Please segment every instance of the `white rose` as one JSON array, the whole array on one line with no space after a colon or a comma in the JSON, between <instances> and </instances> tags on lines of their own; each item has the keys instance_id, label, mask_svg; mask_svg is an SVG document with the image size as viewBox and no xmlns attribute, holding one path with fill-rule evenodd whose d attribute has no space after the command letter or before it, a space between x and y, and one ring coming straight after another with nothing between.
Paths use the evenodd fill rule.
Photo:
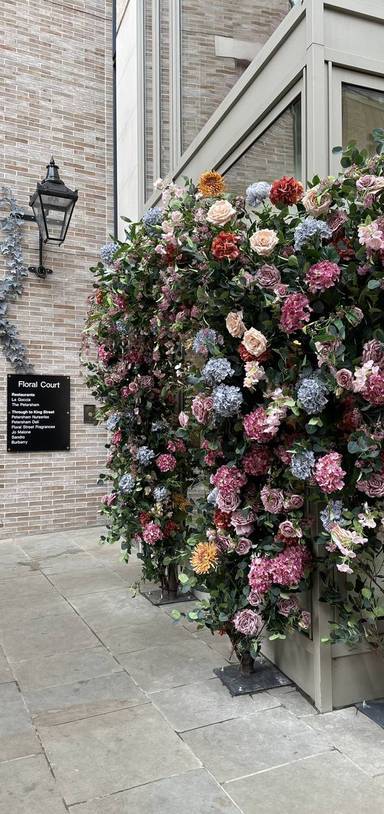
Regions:
<instances>
[{"instance_id":1,"label":"white rose","mask_svg":"<svg viewBox=\"0 0 384 814\"><path fill-rule=\"evenodd\" d=\"M261 332L254 328L251 328L244 333L242 342L247 351L256 357L260 356L266 351L267 347L267 339Z\"/></svg>"},{"instance_id":2,"label":"white rose","mask_svg":"<svg viewBox=\"0 0 384 814\"><path fill-rule=\"evenodd\" d=\"M223 226L227 223L233 218L236 213L236 211L229 201L225 200L221 200L214 203L208 210L206 218L208 222L216 226Z\"/></svg>"},{"instance_id":3,"label":"white rose","mask_svg":"<svg viewBox=\"0 0 384 814\"><path fill-rule=\"evenodd\" d=\"M316 186L306 191L302 199L302 203L304 206L307 213L315 217L327 213L332 203L332 199L330 193L325 193L321 194L319 191L319 185Z\"/></svg>"},{"instance_id":4,"label":"white rose","mask_svg":"<svg viewBox=\"0 0 384 814\"><path fill-rule=\"evenodd\" d=\"M229 312L226 318L226 326L229 333L234 337L241 338L245 331L245 326L242 318L244 314L241 312Z\"/></svg>"},{"instance_id":5,"label":"white rose","mask_svg":"<svg viewBox=\"0 0 384 814\"><path fill-rule=\"evenodd\" d=\"M261 256L267 256L271 254L278 243L278 235L274 230L268 229L262 229L255 232L250 239L250 243L251 249Z\"/></svg>"}]
</instances>

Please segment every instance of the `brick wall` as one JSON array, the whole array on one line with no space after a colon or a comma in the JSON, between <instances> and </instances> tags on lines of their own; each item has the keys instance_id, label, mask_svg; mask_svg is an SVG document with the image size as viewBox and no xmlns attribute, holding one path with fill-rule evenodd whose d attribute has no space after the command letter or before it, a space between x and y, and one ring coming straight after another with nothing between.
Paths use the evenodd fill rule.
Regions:
<instances>
[{"instance_id":1,"label":"brick wall","mask_svg":"<svg viewBox=\"0 0 384 814\"><path fill-rule=\"evenodd\" d=\"M36 373L70 374L72 387L71 410L71 451L64 453L6 453L6 374L12 371L0 353L0 396L2 404L0 442L0 539L19 534L96 524L99 520L98 506L102 490L95 482L105 459L104 434L101 429L83 423L83 404L93 402L84 385L79 363L80 338L91 285L89 267L97 261L98 249L113 229L112 204L112 133L111 0L72 0L64 3L56 0L1 0L0 12L2 111L0 121L0 184L9 186L16 195L18 203L29 211L28 199L36 184L45 174L45 166L53 152L64 182L79 190L79 196L65 244L60 248L46 248L44 262L55 271L45 282L29 275L22 299L11 305L9 315L27 346ZM24 231L24 258L27 263L37 264L38 231L34 224L27 224Z\"/></svg>"}]
</instances>

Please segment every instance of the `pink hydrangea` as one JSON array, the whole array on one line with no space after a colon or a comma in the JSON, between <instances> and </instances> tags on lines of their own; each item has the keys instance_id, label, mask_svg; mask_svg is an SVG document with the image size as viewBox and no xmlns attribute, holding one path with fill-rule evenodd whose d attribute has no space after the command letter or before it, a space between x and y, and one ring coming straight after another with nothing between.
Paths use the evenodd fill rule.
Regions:
<instances>
[{"instance_id":1,"label":"pink hydrangea","mask_svg":"<svg viewBox=\"0 0 384 814\"><path fill-rule=\"evenodd\" d=\"M246 476L236 467L230 467L223 464L211 478L211 482L218 488L221 495L229 495L235 492L237 492L246 484L247 480Z\"/></svg>"},{"instance_id":2,"label":"pink hydrangea","mask_svg":"<svg viewBox=\"0 0 384 814\"><path fill-rule=\"evenodd\" d=\"M308 298L304 295L300 293L294 293L289 295L288 295L284 302L281 310L280 327L285 333L290 334L302 328L310 319L311 308Z\"/></svg>"},{"instance_id":3,"label":"pink hydrangea","mask_svg":"<svg viewBox=\"0 0 384 814\"><path fill-rule=\"evenodd\" d=\"M243 468L246 473L256 477L264 475L268 472L271 460L271 453L267 447L259 446L253 446L248 453L246 453L243 459Z\"/></svg>"},{"instance_id":4,"label":"pink hydrangea","mask_svg":"<svg viewBox=\"0 0 384 814\"><path fill-rule=\"evenodd\" d=\"M176 468L177 462L175 457L171 454L165 454L160 454L156 459L156 464L158 468L161 472L172 472Z\"/></svg>"},{"instance_id":5,"label":"pink hydrangea","mask_svg":"<svg viewBox=\"0 0 384 814\"><path fill-rule=\"evenodd\" d=\"M304 576L306 567L310 564L310 555L307 549L301 545L295 545L286 549L275 557L271 558L263 557L254 559L251 565L248 578L249 584L252 590L258 595L263 594L275 583L285 587L296 587Z\"/></svg>"},{"instance_id":6,"label":"pink hydrangea","mask_svg":"<svg viewBox=\"0 0 384 814\"><path fill-rule=\"evenodd\" d=\"M283 510L284 502L284 496L282 490L275 489L265 485L261 490L260 495L263 506L265 511L276 514Z\"/></svg>"},{"instance_id":7,"label":"pink hydrangea","mask_svg":"<svg viewBox=\"0 0 384 814\"><path fill-rule=\"evenodd\" d=\"M243 417L243 424L247 437L258 442L265 442L270 440L277 434L280 424L280 419L277 413L268 414L263 407L260 407Z\"/></svg>"},{"instance_id":8,"label":"pink hydrangea","mask_svg":"<svg viewBox=\"0 0 384 814\"><path fill-rule=\"evenodd\" d=\"M145 542L150 545L155 545L159 541L163 540L164 536L161 527L157 524L151 521L143 528L142 536Z\"/></svg>"},{"instance_id":9,"label":"pink hydrangea","mask_svg":"<svg viewBox=\"0 0 384 814\"><path fill-rule=\"evenodd\" d=\"M342 457L340 453L332 452L320 457L316 463L314 477L316 482L322 491L328 494L340 490L344 488L344 477L347 473L341 468Z\"/></svg>"},{"instance_id":10,"label":"pink hydrangea","mask_svg":"<svg viewBox=\"0 0 384 814\"><path fill-rule=\"evenodd\" d=\"M118 446L121 444L122 438L122 433L121 429L119 429L115 431L112 437L111 442L113 445Z\"/></svg>"},{"instance_id":11,"label":"pink hydrangea","mask_svg":"<svg viewBox=\"0 0 384 814\"><path fill-rule=\"evenodd\" d=\"M250 608L237 612L233 618L233 625L237 631L245 636L250 636L248 637L256 636L260 631L263 626L263 622L261 616Z\"/></svg>"},{"instance_id":12,"label":"pink hydrangea","mask_svg":"<svg viewBox=\"0 0 384 814\"><path fill-rule=\"evenodd\" d=\"M380 371L371 374L367 379L365 385L360 394L369 402L374 405L379 406L384 404L384 371Z\"/></svg>"},{"instance_id":13,"label":"pink hydrangea","mask_svg":"<svg viewBox=\"0 0 384 814\"><path fill-rule=\"evenodd\" d=\"M167 446L167 450L172 453L178 453L182 454L186 452L186 446L183 440L181 439L176 438L176 439L168 441Z\"/></svg>"},{"instance_id":14,"label":"pink hydrangea","mask_svg":"<svg viewBox=\"0 0 384 814\"><path fill-rule=\"evenodd\" d=\"M335 285L335 283L339 280L341 273L340 267L335 263L325 260L312 265L306 273L305 280L311 293L315 293L318 291L323 291Z\"/></svg>"}]
</instances>

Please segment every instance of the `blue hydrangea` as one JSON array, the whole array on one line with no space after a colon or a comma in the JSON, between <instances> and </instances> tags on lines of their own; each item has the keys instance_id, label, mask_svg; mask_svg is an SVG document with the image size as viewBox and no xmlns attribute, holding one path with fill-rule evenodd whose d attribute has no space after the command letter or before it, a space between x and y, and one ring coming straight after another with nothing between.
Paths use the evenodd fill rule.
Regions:
<instances>
[{"instance_id":1,"label":"blue hydrangea","mask_svg":"<svg viewBox=\"0 0 384 814\"><path fill-rule=\"evenodd\" d=\"M246 190L246 203L250 206L255 207L262 203L269 195L271 189L271 185L266 182L262 181L255 183L251 184Z\"/></svg>"},{"instance_id":2,"label":"blue hydrangea","mask_svg":"<svg viewBox=\"0 0 384 814\"><path fill-rule=\"evenodd\" d=\"M216 486L208 495L207 498L207 502L211 505L216 505L219 490Z\"/></svg>"},{"instance_id":3,"label":"blue hydrangea","mask_svg":"<svg viewBox=\"0 0 384 814\"><path fill-rule=\"evenodd\" d=\"M136 456L137 461L140 465L145 467L150 465L153 460L155 456L155 452L147 446L142 446L137 449Z\"/></svg>"},{"instance_id":4,"label":"blue hydrangea","mask_svg":"<svg viewBox=\"0 0 384 814\"><path fill-rule=\"evenodd\" d=\"M120 320L116 321L115 325L116 325L117 332L121 334L128 334L130 327L128 323L124 320Z\"/></svg>"},{"instance_id":5,"label":"blue hydrangea","mask_svg":"<svg viewBox=\"0 0 384 814\"><path fill-rule=\"evenodd\" d=\"M325 383L320 379L314 376L312 377L307 377L302 379L297 391L297 397L300 404L309 415L318 414L324 409L328 402L328 389Z\"/></svg>"},{"instance_id":6,"label":"blue hydrangea","mask_svg":"<svg viewBox=\"0 0 384 814\"><path fill-rule=\"evenodd\" d=\"M118 248L118 244L114 242L108 242L102 246L100 250L100 257L105 266L110 266L113 260L114 255Z\"/></svg>"},{"instance_id":7,"label":"blue hydrangea","mask_svg":"<svg viewBox=\"0 0 384 814\"><path fill-rule=\"evenodd\" d=\"M222 336L220 335L214 330L210 328L204 328L199 330L194 339L193 344L193 351L198 354L200 353L204 354L208 353L210 349L214 346L218 344L222 344L223 340Z\"/></svg>"},{"instance_id":8,"label":"blue hydrangea","mask_svg":"<svg viewBox=\"0 0 384 814\"><path fill-rule=\"evenodd\" d=\"M143 216L142 221L144 225L147 229L150 229L157 225L161 223L162 218L163 214L160 207L155 206L155 207L149 209L145 212Z\"/></svg>"},{"instance_id":9,"label":"blue hydrangea","mask_svg":"<svg viewBox=\"0 0 384 814\"><path fill-rule=\"evenodd\" d=\"M204 380L211 385L219 384L234 374L234 371L229 361L225 358L221 357L222 358L211 358L205 365L201 372Z\"/></svg>"},{"instance_id":10,"label":"blue hydrangea","mask_svg":"<svg viewBox=\"0 0 384 814\"><path fill-rule=\"evenodd\" d=\"M112 431L114 431L118 425L119 421L119 416L117 413L110 415L106 422L106 426L107 430Z\"/></svg>"},{"instance_id":11,"label":"blue hydrangea","mask_svg":"<svg viewBox=\"0 0 384 814\"><path fill-rule=\"evenodd\" d=\"M240 388L238 387L221 384L213 390L212 396L213 402L213 408L214 412L222 417L229 417L235 415L239 410L243 401L243 397Z\"/></svg>"},{"instance_id":12,"label":"blue hydrangea","mask_svg":"<svg viewBox=\"0 0 384 814\"><path fill-rule=\"evenodd\" d=\"M119 483L119 487L120 491L124 494L131 494L135 487L135 480L132 474L128 473L123 475L120 479Z\"/></svg>"},{"instance_id":13,"label":"blue hydrangea","mask_svg":"<svg viewBox=\"0 0 384 814\"><path fill-rule=\"evenodd\" d=\"M329 226L324 221L318 220L312 217L307 217L304 221L297 226L294 232L294 247L295 251L301 251L302 248L316 236L317 236L322 240L332 238L332 232Z\"/></svg>"},{"instance_id":14,"label":"blue hydrangea","mask_svg":"<svg viewBox=\"0 0 384 814\"><path fill-rule=\"evenodd\" d=\"M308 480L312 475L315 464L315 454L311 451L301 451L303 452L294 453L292 457L290 469L293 475L300 480Z\"/></svg>"},{"instance_id":15,"label":"blue hydrangea","mask_svg":"<svg viewBox=\"0 0 384 814\"><path fill-rule=\"evenodd\" d=\"M169 490L164 486L158 486L154 488L153 492L154 498L157 503L160 503L166 501L169 495Z\"/></svg>"},{"instance_id":16,"label":"blue hydrangea","mask_svg":"<svg viewBox=\"0 0 384 814\"><path fill-rule=\"evenodd\" d=\"M320 516L324 529L329 532L331 529L331 525L336 522L343 527L346 524L342 517L343 503L339 500L332 501L331 500L327 505L320 513Z\"/></svg>"}]
</instances>

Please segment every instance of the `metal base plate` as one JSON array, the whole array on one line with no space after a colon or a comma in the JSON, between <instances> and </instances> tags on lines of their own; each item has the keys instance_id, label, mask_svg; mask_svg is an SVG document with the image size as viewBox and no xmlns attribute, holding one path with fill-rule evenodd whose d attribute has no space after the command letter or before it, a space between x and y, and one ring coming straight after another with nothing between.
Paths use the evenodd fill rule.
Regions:
<instances>
[{"instance_id":1,"label":"metal base plate","mask_svg":"<svg viewBox=\"0 0 384 814\"><path fill-rule=\"evenodd\" d=\"M358 710L369 718L374 722L384 729L384 699L379 699L374 701L365 701L361 703L355 704Z\"/></svg>"},{"instance_id":2,"label":"metal base plate","mask_svg":"<svg viewBox=\"0 0 384 814\"><path fill-rule=\"evenodd\" d=\"M180 593L176 596L170 596L167 592L163 593L160 589L154 589L156 590L141 592L142 597L143 596L154 605L158 606L163 605L172 604L181 602L196 601L196 597L190 592L186 593Z\"/></svg>"},{"instance_id":3,"label":"metal base plate","mask_svg":"<svg viewBox=\"0 0 384 814\"><path fill-rule=\"evenodd\" d=\"M232 696L237 696L256 693L266 690L291 685L293 682L276 668L273 664L263 657L255 659L255 672L250 674L241 674L239 665L232 665L221 668L217 668L213 671L226 687Z\"/></svg>"}]
</instances>

